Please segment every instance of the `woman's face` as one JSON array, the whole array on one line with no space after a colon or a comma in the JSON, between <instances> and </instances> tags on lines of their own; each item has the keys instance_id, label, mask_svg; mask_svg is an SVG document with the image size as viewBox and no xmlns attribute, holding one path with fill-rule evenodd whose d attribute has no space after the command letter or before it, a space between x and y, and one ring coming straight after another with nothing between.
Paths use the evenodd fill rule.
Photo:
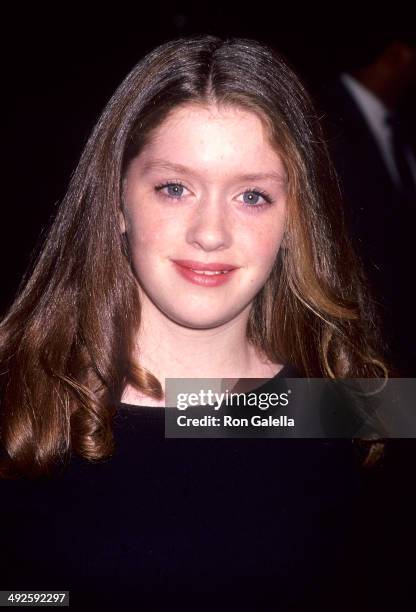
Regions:
<instances>
[{"instance_id":1,"label":"woman's face","mask_svg":"<svg viewBox=\"0 0 416 612\"><path fill-rule=\"evenodd\" d=\"M124 212L121 216L121 230L127 232L144 312L149 308L155 308L170 319L186 327L203 329L217 327L249 312L253 300L268 278L283 238L286 215L286 176L281 158L270 146L262 123L256 114L234 107L201 106L189 104L174 110L155 131L147 145L131 163L124 179Z\"/></svg>"}]
</instances>

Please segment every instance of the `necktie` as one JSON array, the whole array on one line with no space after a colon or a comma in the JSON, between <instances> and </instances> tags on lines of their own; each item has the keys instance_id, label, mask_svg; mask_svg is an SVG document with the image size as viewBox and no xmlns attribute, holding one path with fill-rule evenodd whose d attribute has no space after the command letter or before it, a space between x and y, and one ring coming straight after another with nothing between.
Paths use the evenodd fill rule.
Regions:
<instances>
[{"instance_id":1,"label":"necktie","mask_svg":"<svg viewBox=\"0 0 416 612\"><path fill-rule=\"evenodd\" d=\"M394 159L401 186L400 191L407 201L412 202L416 205L416 186L415 181L406 152L409 146L407 143L405 129L396 114L390 114L385 118L388 124L391 132L391 146Z\"/></svg>"}]
</instances>

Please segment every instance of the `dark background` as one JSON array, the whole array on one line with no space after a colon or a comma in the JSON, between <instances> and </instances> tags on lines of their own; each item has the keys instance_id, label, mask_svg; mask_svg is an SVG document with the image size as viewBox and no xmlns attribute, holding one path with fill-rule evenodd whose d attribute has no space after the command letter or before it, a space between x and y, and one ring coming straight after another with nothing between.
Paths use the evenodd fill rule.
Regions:
<instances>
[{"instance_id":1,"label":"dark background","mask_svg":"<svg viewBox=\"0 0 416 612\"><path fill-rule=\"evenodd\" d=\"M181 35L208 33L224 36L245 36L269 43L285 54L313 92L370 47L372 38L381 30L374 24L363 25L360 12L348 15L351 11L348 5L335 5L322 17L300 25L298 17L289 19L281 14L279 7L260 10L256 7L224 9L207 6L192 9L156 8L140 15L121 5L87 18L82 9L75 12L73 6L62 4L55 13L37 6L30 15L26 8L16 8L14 16L3 22L3 97L6 107L2 129L3 175L2 227L0 245L2 280L0 311L2 315L15 296L20 280L41 242L41 238L65 193L66 186L92 129L109 98L127 74L143 55L162 42ZM385 467L369 478L367 505L363 510L363 523L374 525L367 542L363 541L363 552L373 545L378 552L379 563L372 571L373 584L392 578L390 593L404 594L403 585L410 578L415 540L414 460L414 442L408 441L391 442L386 458ZM412 23L407 14L399 14L394 25L395 31ZM416 107L416 96L413 92L406 104ZM293 7L300 13L303 8Z\"/></svg>"}]
</instances>

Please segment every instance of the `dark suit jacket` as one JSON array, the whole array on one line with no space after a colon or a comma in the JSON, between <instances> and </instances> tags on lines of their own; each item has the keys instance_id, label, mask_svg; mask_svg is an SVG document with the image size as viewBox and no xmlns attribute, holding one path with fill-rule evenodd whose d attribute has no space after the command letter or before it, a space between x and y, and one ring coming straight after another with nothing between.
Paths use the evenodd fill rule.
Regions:
<instances>
[{"instance_id":1,"label":"dark suit jacket","mask_svg":"<svg viewBox=\"0 0 416 612\"><path fill-rule=\"evenodd\" d=\"M322 112L329 148L339 176L344 197L346 217L356 249L361 258L376 300L380 305L384 323L384 333L392 348L392 354L397 365L410 375L415 375L416 351L416 327L414 321L414 305L412 297L412 289L414 274L414 234L416 226L416 203L405 200L399 193L389 173L377 143L358 105L341 80L337 80L322 88L317 102Z\"/></svg>"}]
</instances>

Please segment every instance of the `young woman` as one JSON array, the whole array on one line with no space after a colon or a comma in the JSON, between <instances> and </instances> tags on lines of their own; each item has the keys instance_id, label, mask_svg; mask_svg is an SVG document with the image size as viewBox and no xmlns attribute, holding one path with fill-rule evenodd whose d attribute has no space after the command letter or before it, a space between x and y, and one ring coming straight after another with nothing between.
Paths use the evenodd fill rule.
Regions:
<instances>
[{"instance_id":1,"label":"young woman","mask_svg":"<svg viewBox=\"0 0 416 612\"><path fill-rule=\"evenodd\" d=\"M346 237L336 180L313 106L297 76L275 51L253 40L199 36L173 40L153 50L136 65L111 98L93 130L36 262L0 327L2 474L10 505L4 508L11 527L5 536L8 558L5 588L58 588L91 595L91 605L111 594L155 602L158 596L194 593L201 608L200 594L215 592L253 602L268 594L281 605L324 597L326 589L319 577L345 558L343 544L359 479L350 441L293 440L166 440L162 428L166 378L261 378L276 382L284 376L341 377L384 377L386 373L376 316L358 263ZM346 520L341 538L337 520Z\"/></svg>"}]
</instances>

